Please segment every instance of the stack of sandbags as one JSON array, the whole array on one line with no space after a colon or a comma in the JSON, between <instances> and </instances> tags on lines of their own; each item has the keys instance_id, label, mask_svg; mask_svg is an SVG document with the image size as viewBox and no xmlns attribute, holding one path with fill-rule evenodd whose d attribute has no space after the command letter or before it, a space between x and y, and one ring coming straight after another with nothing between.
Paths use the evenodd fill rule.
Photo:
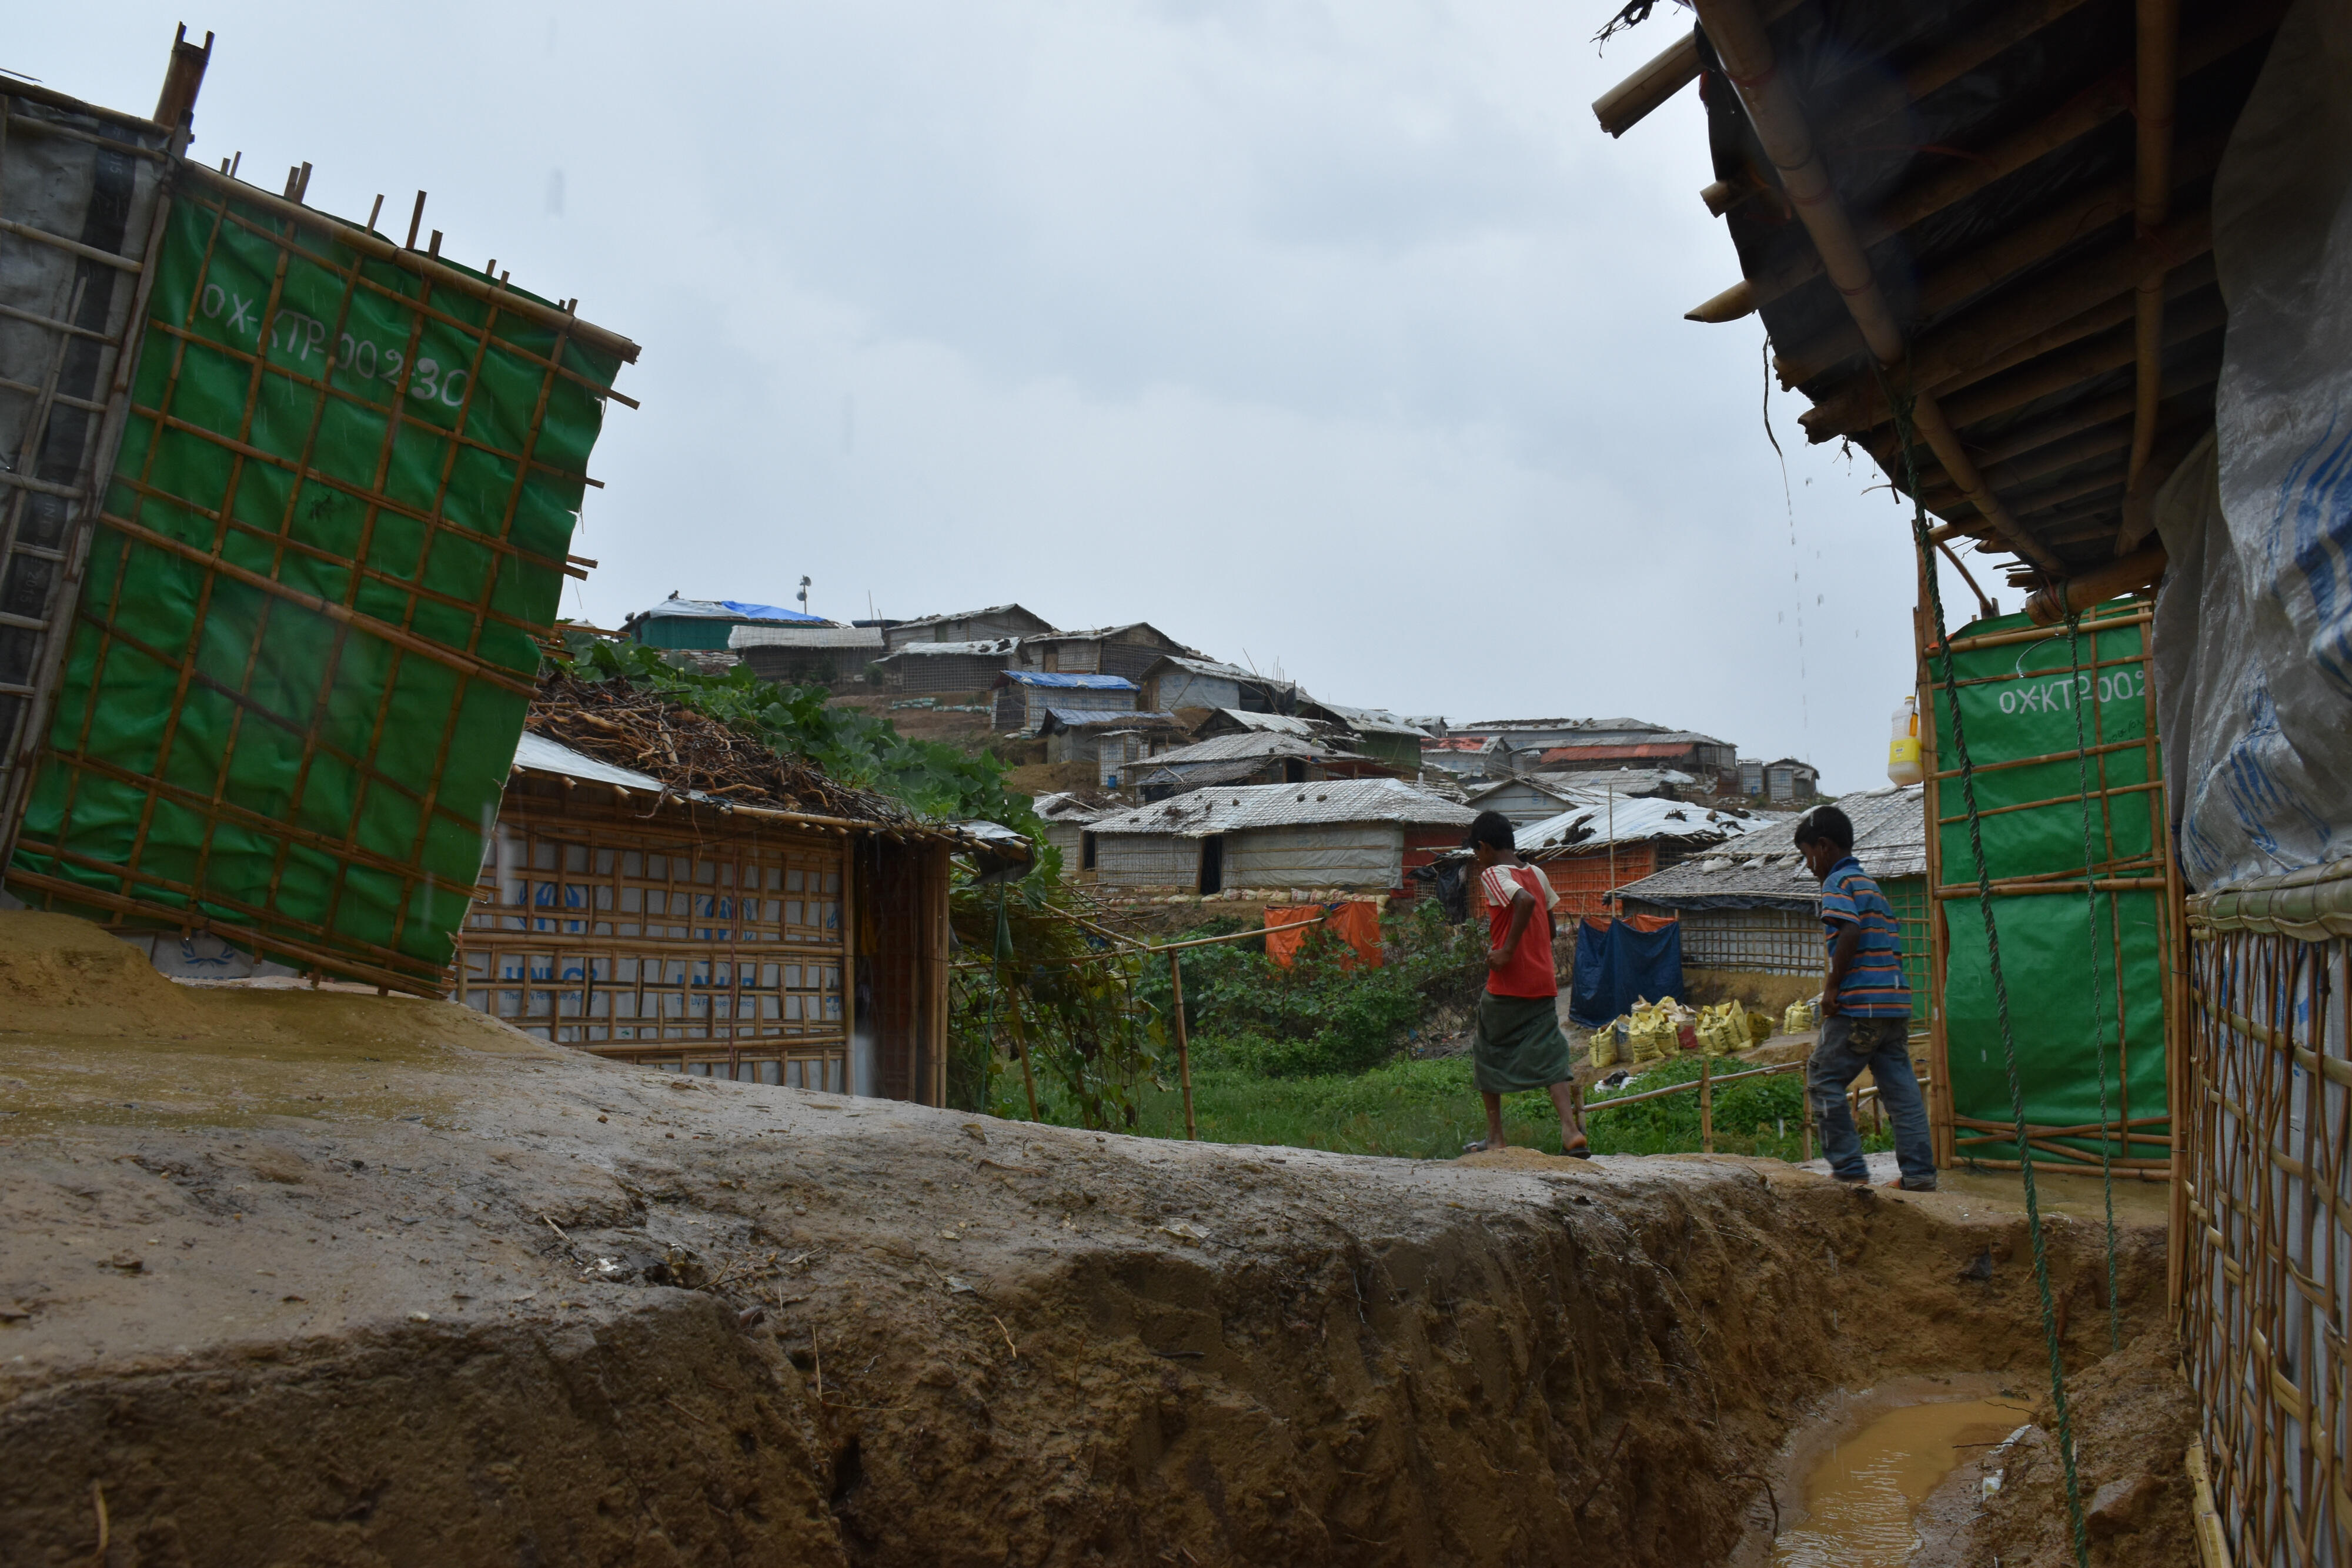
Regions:
<instances>
[{"instance_id":1,"label":"stack of sandbags","mask_svg":"<svg viewBox=\"0 0 2352 1568\"><path fill-rule=\"evenodd\" d=\"M1695 1031L1701 1049L1710 1057L1734 1053L1746 1050L1751 1042L1749 1016L1737 998L1700 1009Z\"/></svg>"}]
</instances>

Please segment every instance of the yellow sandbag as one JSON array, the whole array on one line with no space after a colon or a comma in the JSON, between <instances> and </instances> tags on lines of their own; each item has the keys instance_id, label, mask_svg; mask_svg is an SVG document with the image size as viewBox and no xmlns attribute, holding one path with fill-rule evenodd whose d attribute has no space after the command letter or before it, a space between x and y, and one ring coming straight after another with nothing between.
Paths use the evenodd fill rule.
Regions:
<instances>
[{"instance_id":1,"label":"yellow sandbag","mask_svg":"<svg viewBox=\"0 0 2352 1568\"><path fill-rule=\"evenodd\" d=\"M1783 1032L1792 1034L1806 1032L1816 1027L1818 1017L1812 1006L1804 1000L1790 1004L1783 1018Z\"/></svg>"},{"instance_id":2,"label":"yellow sandbag","mask_svg":"<svg viewBox=\"0 0 2352 1568\"><path fill-rule=\"evenodd\" d=\"M1769 1014L1761 1010L1746 1014L1746 1029L1752 1043L1760 1043L1770 1037L1773 1031L1773 1023Z\"/></svg>"},{"instance_id":3,"label":"yellow sandbag","mask_svg":"<svg viewBox=\"0 0 2352 1568\"><path fill-rule=\"evenodd\" d=\"M1593 1030L1588 1037L1589 1064L1595 1070L1614 1066L1618 1059L1612 1030L1609 1028Z\"/></svg>"}]
</instances>

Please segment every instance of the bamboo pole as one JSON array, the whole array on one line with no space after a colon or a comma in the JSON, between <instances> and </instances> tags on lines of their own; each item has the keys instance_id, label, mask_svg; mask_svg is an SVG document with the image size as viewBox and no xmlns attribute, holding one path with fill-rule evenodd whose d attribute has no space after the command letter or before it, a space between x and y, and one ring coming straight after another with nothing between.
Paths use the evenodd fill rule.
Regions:
<instances>
[{"instance_id":1,"label":"bamboo pole","mask_svg":"<svg viewBox=\"0 0 2352 1568\"><path fill-rule=\"evenodd\" d=\"M2178 88L2179 0L2136 0L2136 81L2135 230L2141 236L2153 233L2168 216L2175 162L2174 117ZM2115 552L2120 556L2153 526L2153 456L2161 393L2164 301L2164 277L2159 274L2140 279L2135 294L2135 402L2124 517Z\"/></svg>"},{"instance_id":2,"label":"bamboo pole","mask_svg":"<svg viewBox=\"0 0 2352 1568\"><path fill-rule=\"evenodd\" d=\"M1929 572L1933 564L1923 556L1917 562L1915 625L1916 705L1920 716L1921 756L1927 883L1932 888L1942 884L1941 831L1933 825L1940 819L1940 780L1948 775L1939 770L1936 710L1932 699L1933 672L1928 661L1932 646L1952 646L1940 625L1935 623ZM1934 1083L1928 1100L1932 1151L1938 1168L1949 1166L1954 1150L1948 1042L1945 1004L1949 942L1943 904L1930 898L1927 909L1930 1074Z\"/></svg>"},{"instance_id":3,"label":"bamboo pole","mask_svg":"<svg viewBox=\"0 0 2352 1568\"><path fill-rule=\"evenodd\" d=\"M1714 1153L1712 1057L1702 1051L1698 1093L1702 1151L1709 1155Z\"/></svg>"},{"instance_id":4,"label":"bamboo pole","mask_svg":"<svg viewBox=\"0 0 2352 1568\"><path fill-rule=\"evenodd\" d=\"M1177 953L1170 949L1169 957L1172 998L1171 1011L1178 1046L1180 1072L1187 1141L1197 1139L1193 1095L1189 1062L1189 1040L1181 987L1181 962Z\"/></svg>"},{"instance_id":5,"label":"bamboo pole","mask_svg":"<svg viewBox=\"0 0 2352 1568\"><path fill-rule=\"evenodd\" d=\"M1700 1086L1698 1079L1631 1094L1586 1102L1585 1108L1588 1116L1610 1108L1630 1105L1673 1095L1697 1092ZM1797 1061L1716 1076L1713 1080L1714 1084L1724 1084L1746 1079L1802 1071L1806 1065L1804 1061Z\"/></svg>"},{"instance_id":6,"label":"bamboo pole","mask_svg":"<svg viewBox=\"0 0 2352 1568\"><path fill-rule=\"evenodd\" d=\"M1749 0L1696 0L1703 25L1748 112L1748 119L1822 260L1825 276L1837 287L1870 355L1880 368L1896 366L1909 350L1814 146L1793 89L1778 68L1769 39ZM1913 423L1952 480L1961 487L1973 506L2001 532L2006 547L2045 572L2063 575L2063 565L2020 525L1984 481L1931 393L1917 391L1912 408ZM1927 378L1915 378L1914 386L1925 388Z\"/></svg>"}]
</instances>

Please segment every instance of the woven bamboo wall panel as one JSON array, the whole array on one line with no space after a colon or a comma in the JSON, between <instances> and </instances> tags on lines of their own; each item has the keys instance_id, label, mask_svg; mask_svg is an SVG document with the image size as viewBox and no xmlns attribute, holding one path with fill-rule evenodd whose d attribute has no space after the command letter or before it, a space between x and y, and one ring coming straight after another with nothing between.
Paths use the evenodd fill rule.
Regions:
<instances>
[{"instance_id":1,"label":"woven bamboo wall panel","mask_svg":"<svg viewBox=\"0 0 2352 1568\"><path fill-rule=\"evenodd\" d=\"M2193 932L2182 1113L2180 1336L2189 1376L2200 1397L2216 1500L2238 1564L2274 1568L2342 1561L2352 1549L2352 1497L2347 1497L2347 1301L2352 1301L2352 1058L2347 1030L2347 942L2337 936L2308 941L2277 932L2203 927Z\"/></svg>"},{"instance_id":2,"label":"woven bamboo wall panel","mask_svg":"<svg viewBox=\"0 0 2352 1568\"><path fill-rule=\"evenodd\" d=\"M459 999L544 1040L634 1061L754 1081L839 1090L847 1086L842 847L831 835L722 831L700 841L628 822L618 813L565 815L511 791L485 859L482 888L459 936Z\"/></svg>"}]
</instances>

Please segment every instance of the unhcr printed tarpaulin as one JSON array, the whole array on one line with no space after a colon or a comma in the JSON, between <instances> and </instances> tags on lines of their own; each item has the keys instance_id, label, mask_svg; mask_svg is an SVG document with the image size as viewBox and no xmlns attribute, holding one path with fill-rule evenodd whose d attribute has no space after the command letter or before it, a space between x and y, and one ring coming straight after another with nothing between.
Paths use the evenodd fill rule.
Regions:
<instances>
[{"instance_id":1,"label":"unhcr printed tarpaulin","mask_svg":"<svg viewBox=\"0 0 2352 1568\"><path fill-rule=\"evenodd\" d=\"M634 347L538 298L183 162L162 239L121 453L100 516L51 720L8 871L8 887L28 902L138 927L206 928L256 952L385 985L436 993L481 862L558 596L607 387Z\"/></svg>"},{"instance_id":2,"label":"unhcr printed tarpaulin","mask_svg":"<svg viewBox=\"0 0 2352 1568\"><path fill-rule=\"evenodd\" d=\"M1978 622L1954 635L1954 670L1969 758L2025 1112L2037 1158L2097 1162L2101 1065L2105 1067L2110 1159L2161 1166L2168 1155L2165 1042L2166 870L2161 765L2148 697L2146 601L2121 600L2086 616L2079 640L2014 616ZM1956 1151L1961 1158L2019 1158L1974 854L1945 691L1933 694L1938 774L1931 805L1940 836L1941 899L1948 936L1945 1030ZM1944 661L1931 653L1928 666L1940 683Z\"/></svg>"}]
</instances>

